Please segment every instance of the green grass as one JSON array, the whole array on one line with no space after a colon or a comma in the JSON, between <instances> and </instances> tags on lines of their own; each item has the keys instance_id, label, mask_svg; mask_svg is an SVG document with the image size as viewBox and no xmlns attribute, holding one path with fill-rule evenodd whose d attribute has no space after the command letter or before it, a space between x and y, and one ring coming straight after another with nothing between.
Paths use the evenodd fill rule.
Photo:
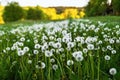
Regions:
<instances>
[{"instance_id":1,"label":"green grass","mask_svg":"<svg viewBox=\"0 0 120 80\"><path fill-rule=\"evenodd\" d=\"M1 25L1 30L2 30L6 30L5 34L1 31L0 38L0 79L3 80L110 80L119 80L120 74L120 66L119 68L120 60L120 53L119 55L120 49L120 33L119 26L115 27L114 26L118 25L119 19L119 17L111 16L104 16L100 17L93 17L85 18L90 20L90 22L87 22L78 20L71 20L71 22L64 22L66 23L60 22L47 25L49 24L44 24L42 28L38 24L37 28L33 25L30 29L24 27L26 25L30 25L39 23L43 22L45 23L45 21L20 21L16 22L8 23ZM14 28L16 28L19 26L24 26L21 28L17 29L17 31L10 32L8 31ZM112 71L112 74L110 71L111 69L115 69L118 71L114 73L115 70ZM100 25L103 24L102 22L107 22L107 25ZM102 21L101 24L98 23L98 21ZM108 58L107 59L104 57L108 56ZM53 26L51 27L49 29L49 26ZM66 27L64 26L69 25Z\"/></svg>"},{"instance_id":2,"label":"green grass","mask_svg":"<svg viewBox=\"0 0 120 80\"><path fill-rule=\"evenodd\" d=\"M88 17L84 18L87 19L91 20L95 22L98 21L107 22L114 25L115 24L120 24L120 16L98 16L94 17Z\"/></svg>"},{"instance_id":3,"label":"green grass","mask_svg":"<svg viewBox=\"0 0 120 80\"><path fill-rule=\"evenodd\" d=\"M38 20L24 20L26 21L22 21L10 22L0 25L0 30L10 30L14 28L17 28L19 26L24 25L22 26L29 25L27 26L31 25L44 22L44 23L49 22L51 21L47 20L42 21ZM120 16L98 16L94 17L86 17L82 19L88 19L94 22L101 21L102 22L106 22L110 24L111 25L120 24ZM54 20L57 21L61 21L59 20Z\"/></svg>"}]
</instances>

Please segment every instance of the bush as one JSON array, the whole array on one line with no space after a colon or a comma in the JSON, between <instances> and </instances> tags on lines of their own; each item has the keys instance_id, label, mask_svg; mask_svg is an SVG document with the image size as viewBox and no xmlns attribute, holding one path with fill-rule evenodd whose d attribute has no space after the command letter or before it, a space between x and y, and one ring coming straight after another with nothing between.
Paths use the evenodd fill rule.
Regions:
<instances>
[{"instance_id":1,"label":"bush","mask_svg":"<svg viewBox=\"0 0 120 80\"><path fill-rule=\"evenodd\" d=\"M37 6L36 8L29 8L29 10L27 12L27 19L34 20L41 20L46 18L46 15L42 12L44 11L40 10Z\"/></svg>"},{"instance_id":2,"label":"bush","mask_svg":"<svg viewBox=\"0 0 120 80\"><path fill-rule=\"evenodd\" d=\"M17 2L10 2L12 3L8 3L7 7L6 5L4 11L2 17L3 15L3 20L6 22L10 22L19 20L23 18L24 14L25 14L23 8L22 10L22 6L21 8Z\"/></svg>"}]
</instances>

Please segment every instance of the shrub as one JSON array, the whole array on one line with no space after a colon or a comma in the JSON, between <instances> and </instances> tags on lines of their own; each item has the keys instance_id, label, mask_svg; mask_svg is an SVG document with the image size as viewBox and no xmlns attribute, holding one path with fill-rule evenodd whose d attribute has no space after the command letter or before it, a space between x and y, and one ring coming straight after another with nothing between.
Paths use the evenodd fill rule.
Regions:
<instances>
[{"instance_id":1,"label":"shrub","mask_svg":"<svg viewBox=\"0 0 120 80\"><path fill-rule=\"evenodd\" d=\"M3 15L3 20L6 22L10 22L19 20L23 18L24 14L24 9L23 11L22 6L21 8L17 2L10 2L12 3L8 3L7 7L6 5L4 11L2 17Z\"/></svg>"},{"instance_id":2,"label":"shrub","mask_svg":"<svg viewBox=\"0 0 120 80\"><path fill-rule=\"evenodd\" d=\"M42 12L44 11L40 10L37 6L36 8L29 8L29 10L27 12L27 19L34 20L41 20L46 18L46 15Z\"/></svg>"}]
</instances>

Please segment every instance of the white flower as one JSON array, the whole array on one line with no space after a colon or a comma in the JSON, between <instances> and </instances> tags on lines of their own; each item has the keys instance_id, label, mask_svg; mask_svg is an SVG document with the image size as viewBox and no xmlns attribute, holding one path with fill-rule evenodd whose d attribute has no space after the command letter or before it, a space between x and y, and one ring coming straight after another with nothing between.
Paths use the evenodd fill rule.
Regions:
<instances>
[{"instance_id":1,"label":"white flower","mask_svg":"<svg viewBox=\"0 0 120 80\"><path fill-rule=\"evenodd\" d=\"M7 47L6 50L9 51L10 49L10 47Z\"/></svg>"},{"instance_id":2,"label":"white flower","mask_svg":"<svg viewBox=\"0 0 120 80\"><path fill-rule=\"evenodd\" d=\"M115 42L113 39L109 39L109 43L112 44Z\"/></svg>"},{"instance_id":3,"label":"white flower","mask_svg":"<svg viewBox=\"0 0 120 80\"><path fill-rule=\"evenodd\" d=\"M110 56L108 55L107 54L104 58L106 59L104 60L110 60Z\"/></svg>"},{"instance_id":4,"label":"white flower","mask_svg":"<svg viewBox=\"0 0 120 80\"><path fill-rule=\"evenodd\" d=\"M67 45L68 48L73 48L74 47L74 43L72 42L68 42Z\"/></svg>"},{"instance_id":5,"label":"white flower","mask_svg":"<svg viewBox=\"0 0 120 80\"><path fill-rule=\"evenodd\" d=\"M94 45L92 44L88 44L87 46L88 50L94 50Z\"/></svg>"},{"instance_id":6,"label":"white flower","mask_svg":"<svg viewBox=\"0 0 120 80\"><path fill-rule=\"evenodd\" d=\"M25 47L24 46L23 51L28 52L29 50L29 48L28 47Z\"/></svg>"},{"instance_id":7,"label":"white flower","mask_svg":"<svg viewBox=\"0 0 120 80\"><path fill-rule=\"evenodd\" d=\"M109 72L111 75L115 75L117 72L118 71L114 68L111 68L109 71Z\"/></svg>"},{"instance_id":8,"label":"white flower","mask_svg":"<svg viewBox=\"0 0 120 80\"><path fill-rule=\"evenodd\" d=\"M55 64L52 66L53 70L57 70L58 69L58 65L56 64Z\"/></svg>"},{"instance_id":9,"label":"white flower","mask_svg":"<svg viewBox=\"0 0 120 80\"><path fill-rule=\"evenodd\" d=\"M55 61L55 59L53 58L49 60L51 61L49 62L54 63Z\"/></svg>"},{"instance_id":10,"label":"white flower","mask_svg":"<svg viewBox=\"0 0 120 80\"><path fill-rule=\"evenodd\" d=\"M82 51L78 51L76 52L75 52L72 54L74 58L75 58L80 55L82 56L83 55Z\"/></svg>"},{"instance_id":11,"label":"white flower","mask_svg":"<svg viewBox=\"0 0 120 80\"><path fill-rule=\"evenodd\" d=\"M83 49L83 53L87 53L88 51L88 49L84 48Z\"/></svg>"},{"instance_id":12,"label":"white flower","mask_svg":"<svg viewBox=\"0 0 120 80\"><path fill-rule=\"evenodd\" d=\"M21 40L20 41L24 42L25 40L25 38L23 37L19 39Z\"/></svg>"},{"instance_id":13,"label":"white flower","mask_svg":"<svg viewBox=\"0 0 120 80\"><path fill-rule=\"evenodd\" d=\"M61 46L62 46L60 42L58 42L54 44L54 48L61 48Z\"/></svg>"},{"instance_id":14,"label":"white flower","mask_svg":"<svg viewBox=\"0 0 120 80\"><path fill-rule=\"evenodd\" d=\"M112 50L111 52L112 54L116 54L116 50Z\"/></svg>"},{"instance_id":15,"label":"white flower","mask_svg":"<svg viewBox=\"0 0 120 80\"><path fill-rule=\"evenodd\" d=\"M54 54L50 51L46 50L45 53L46 58L47 57L50 57Z\"/></svg>"},{"instance_id":16,"label":"white flower","mask_svg":"<svg viewBox=\"0 0 120 80\"><path fill-rule=\"evenodd\" d=\"M24 44L21 42L18 43L19 46L23 46Z\"/></svg>"},{"instance_id":17,"label":"white flower","mask_svg":"<svg viewBox=\"0 0 120 80\"><path fill-rule=\"evenodd\" d=\"M69 66L74 64L73 60L68 60L67 63L68 67Z\"/></svg>"},{"instance_id":18,"label":"white flower","mask_svg":"<svg viewBox=\"0 0 120 80\"><path fill-rule=\"evenodd\" d=\"M78 61L82 61L84 59L82 55L78 55L74 58Z\"/></svg>"},{"instance_id":19,"label":"white flower","mask_svg":"<svg viewBox=\"0 0 120 80\"><path fill-rule=\"evenodd\" d=\"M40 47L40 44L35 44L34 48L36 49L40 49L41 45Z\"/></svg>"},{"instance_id":20,"label":"white flower","mask_svg":"<svg viewBox=\"0 0 120 80\"><path fill-rule=\"evenodd\" d=\"M28 60L28 64L32 64L32 60Z\"/></svg>"},{"instance_id":21,"label":"white flower","mask_svg":"<svg viewBox=\"0 0 120 80\"><path fill-rule=\"evenodd\" d=\"M36 40L35 38L34 43L37 44L38 42L37 38Z\"/></svg>"},{"instance_id":22,"label":"white flower","mask_svg":"<svg viewBox=\"0 0 120 80\"><path fill-rule=\"evenodd\" d=\"M38 54L40 52L38 50L34 50L33 52L34 54Z\"/></svg>"},{"instance_id":23,"label":"white flower","mask_svg":"<svg viewBox=\"0 0 120 80\"><path fill-rule=\"evenodd\" d=\"M19 51L18 52L18 56L21 56L25 54L26 53L22 50L21 50Z\"/></svg>"},{"instance_id":24,"label":"white flower","mask_svg":"<svg viewBox=\"0 0 120 80\"><path fill-rule=\"evenodd\" d=\"M41 64L40 68L44 69L45 67L45 63L43 62L41 62Z\"/></svg>"}]
</instances>

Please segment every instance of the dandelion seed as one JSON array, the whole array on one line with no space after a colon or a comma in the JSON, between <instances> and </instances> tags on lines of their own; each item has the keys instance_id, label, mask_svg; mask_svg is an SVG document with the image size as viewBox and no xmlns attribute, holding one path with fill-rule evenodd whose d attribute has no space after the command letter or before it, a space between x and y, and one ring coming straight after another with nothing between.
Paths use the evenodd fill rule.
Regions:
<instances>
[{"instance_id":1,"label":"dandelion seed","mask_svg":"<svg viewBox=\"0 0 120 80\"><path fill-rule=\"evenodd\" d=\"M110 56L107 55L103 58L105 58L105 60L110 60Z\"/></svg>"},{"instance_id":2,"label":"dandelion seed","mask_svg":"<svg viewBox=\"0 0 120 80\"><path fill-rule=\"evenodd\" d=\"M34 50L33 52L34 54L38 54L40 52L38 50Z\"/></svg>"},{"instance_id":3,"label":"dandelion seed","mask_svg":"<svg viewBox=\"0 0 120 80\"><path fill-rule=\"evenodd\" d=\"M58 69L58 65L56 64L55 64L52 66L53 70L57 70Z\"/></svg>"},{"instance_id":4,"label":"dandelion seed","mask_svg":"<svg viewBox=\"0 0 120 80\"><path fill-rule=\"evenodd\" d=\"M28 60L28 64L32 64L32 60Z\"/></svg>"},{"instance_id":5,"label":"dandelion seed","mask_svg":"<svg viewBox=\"0 0 120 80\"><path fill-rule=\"evenodd\" d=\"M69 66L74 64L73 60L68 60L67 63L68 67Z\"/></svg>"},{"instance_id":6,"label":"dandelion seed","mask_svg":"<svg viewBox=\"0 0 120 80\"><path fill-rule=\"evenodd\" d=\"M24 46L23 51L28 52L29 50L29 48L28 47L25 47Z\"/></svg>"},{"instance_id":7,"label":"dandelion seed","mask_svg":"<svg viewBox=\"0 0 120 80\"><path fill-rule=\"evenodd\" d=\"M7 47L6 50L9 51L10 49L10 47Z\"/></svg>"},{"instance_id":8,"label":"dandelion seed","mask_svg":"<svg viewBox=\"0 0 120 80\"><path fill-rule=\"evenodd\" d=\"M74 58L78 61L82 61L84 59L82 55L78 55Z\"/></svg>"},{"instance_id":9,"label":"dandelion seed","mask_svg":"<svg viewBox=\"0 0 120 80\"><path fill-rule=\"evenodd\" d=\"M88 50L94 50L94 45L92 44L88 44L87 46Z\"/></svg>"},{"instance_id":10,"label":"dandelion seed","mask_svg":"<svg viewBox=\"0 0 120 80\"><path fill-rule=\"evenodd\" d=\"M112 50L111 52L112 54L116 54L116 50Z\"/></svg>"},{"instance_id":11,"label":"dandelion seed","mask_svg":"<svg viewBox=\"0 0 120 80\"><path fill-rule=\"evenodd\" d=\"M54 54L50 51L46 50L45 53L46 58L47 57L50 57Z\"/></svg>"},{"instance_id":12,"label":"dandelion seed","mask_svg":"<svg viewBox=\"0 0 120 80\"><path fill-rule=\"evenodd\" d=\"M111 68L109 71L109 72L111 75L115 75L117 72L118 71L114 68Z\"/></svg>"},{"instance_id":13,"label":"dandelion seed","mask_svg":"<svg viewBox=\"0 0 120 80\"><path fill-rule=\"evenodd\" d=\"M18 51L18 56L22 56L26 53L22 50Z\"/></svg>"},{"instance_id":14,"label":"dandelion seed","mask_svg":"<svg viewBox=\"0 0 120 80\"><path fill-rule=\"evenodd\" d=\"M84 48L83 49L83 53L87 53L88 51L88 49Z\"/></svg>"},{"instance_id":15,"label":"dandelion seed","mask_svg":"<svg viewBox=\"0 0 120 80\"><path fill-rule=\"evenodd\" d=\"M41 45L40 47L40 44L35 44L34 48L36 49L40 49Z\"/></svg>"},{"instance_id":16,"label":"dandelion seed","mask_svg":"<svg viewBox=\"0 0 120 80\"><path fill-rule=\"evenodd\" d=\"M49 62L54 63L55 61L55 59L53 58L49 60L51 61Z\"/></svg>"},{"instance_id":17,"label":"dandelion seed","mask_svg":"<svg viewBox=\"0 0 120 80\"><path fill-rule=\"evenodd\" d=\"M19 39L21 40L20 41L24 42L25 40L25 38L23 37Z\"/></svg>"}]
</instances>

